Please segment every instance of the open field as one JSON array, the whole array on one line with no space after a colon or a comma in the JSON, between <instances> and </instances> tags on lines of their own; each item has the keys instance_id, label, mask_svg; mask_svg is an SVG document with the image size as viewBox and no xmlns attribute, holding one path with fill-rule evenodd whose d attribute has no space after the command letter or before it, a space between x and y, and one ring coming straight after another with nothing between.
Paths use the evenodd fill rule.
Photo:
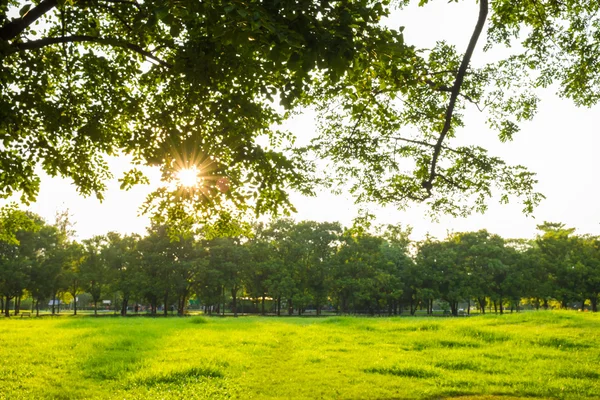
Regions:
<instances>
[{"instance_id":1,"label":"open field","mask_svg":"<svg viewBox=\"0 0 600 400\"><path fill-rule=\"evenodd\" d=\"M112 398L116 399L263 398L429 399L448 398L508 399L526 397L561 399L600 398L600 315L570 312L533 312L513 315L460 318L280 318L111 318L71 317L0 320L0 399L63 399Z\"/></svg>"}]
</instances>

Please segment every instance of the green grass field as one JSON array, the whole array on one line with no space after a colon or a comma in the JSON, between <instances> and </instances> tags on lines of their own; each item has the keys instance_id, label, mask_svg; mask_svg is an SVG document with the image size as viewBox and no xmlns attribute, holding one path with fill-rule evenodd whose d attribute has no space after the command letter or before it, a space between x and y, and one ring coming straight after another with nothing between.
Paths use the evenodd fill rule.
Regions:
<instances>
[{"instance_id":1,"label":"green grass field","mask_svg":"<svg viewBox=\"0 0 600 400\"><path fill-rule=\"evenodd\" d=\"M71 317L0 320L0 399L85 399L96 398L129 399L253 398L262 399L278 398L409 399L466 398L490 399L533 398L562 399L600 398L600 315L570 312L532 312L512 315L463 318L286 318L113 318Z\"/></svg>"}]
</instances>

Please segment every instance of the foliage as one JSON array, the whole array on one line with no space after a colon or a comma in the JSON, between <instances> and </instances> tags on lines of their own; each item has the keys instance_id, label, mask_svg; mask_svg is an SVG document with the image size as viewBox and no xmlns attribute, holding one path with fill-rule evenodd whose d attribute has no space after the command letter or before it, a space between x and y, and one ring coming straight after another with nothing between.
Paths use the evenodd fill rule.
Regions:
<instances>
[{"instance_id":1,"label":"foliage","mask_svg":"<svg viewBox=\"0 0 600 400\"><path fill-rule=\"evenodd\" d=\"M121 178L123 189L146 181L141 166L160 166L164 180L174 182L179 169L198 167L200 188L165 185L149 197L144 209L155 213L155 222L183 231L198 222L210 225L209 231L241 234L236 222L245 211L291 213L290 189L310 194L318 182L349 190L358 202L374 202L404 207L415 201L426 202L432 211L460 215L486 210L489 199L498 195L502 203L519 197L527 214L544 198L535 190L536 176L521 165L510 165L480 146L455 144L469 109L481 111L501 141L512 140L522 122L534 117L539 100L534 90L557 83L560 95L572 98L577 105L591 106L599 101L600 70L596 64L599 33L598 2L586 0L546 1L478 1L479 13L465 52L442 39L430 48L418 48L404 41L403 29L386 29L380 21L389 14L390 1L322 2L270 1L178 3L162 0L147 2L104 0L69 1L45 0L35 3L13 0L0 4L0 82L1 196L22 192L24 201L34 200L40 184L34 168L41 166L47 173L72 178L81 193L101 197L110 173L104 156L129 154L136 165ZM319 134L308 146L299 149L290 134L276 127L296 111L308 105L318 111ZM486 50L510 46L511 56L484 66L472 57L488 22ZM410 2L403 0L393 3L401 8ZM313 155L325 162L310 163Z\"/></svg>"},{"instance_id":2,"label":"foliage","mask_svg":"<svg viewBox=\"0 0 600 400\"><path fill-rule=\"evenodd\" d=\"M366 49L384 45L402 52L401 34L381 27L377 24L388 12L387 2L366 0L353 4L332 1L316 2L276 1L225 2L119 1L109 0L71 1L43 0L33 4L17 0L0 3L0 166L0 197L22 192L22 201L34 201L39 189L38 165L50 175L71 178L81 193L102 198L106 180L111 177L105 155L131 154L136 166L121 178L123 189L147 181L139 165L160 166L164 180L174 181L179 170L195 166L201 171L201 188L164 186L148 198L147 208L156 212L158 222L186 220L190 214L204 222L217 215L251 208L257 213L293 210L287 192L290 187L309 193L310 189L304 161L282 151L290 142L289 134L275 128L310 86L322 81L338 82Z\"/></svg>"}]
</instances>

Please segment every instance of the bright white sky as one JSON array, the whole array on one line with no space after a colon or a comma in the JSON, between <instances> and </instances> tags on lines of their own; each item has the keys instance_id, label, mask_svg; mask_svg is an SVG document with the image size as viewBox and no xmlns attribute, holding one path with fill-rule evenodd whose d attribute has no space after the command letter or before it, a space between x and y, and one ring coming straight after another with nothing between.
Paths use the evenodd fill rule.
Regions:
<instances>
[{"instance_id":1,"label":"bright white sky","mask_svg":"<svg viewBox=\"0 0 600 400\"><path fill-rule=\"evenodd\" d=\"M461 141L479 144L511 164L521 164L538 173L539 189L547 198L535 211L534 218L524 216L518 203L502 205L492 201L486 214L463 218L441 217L437 223L427 217L424 207L417 205L406 211L401 212L391 208L372 207L380 223L399 223L414 227L412 239L421 240L427 232L442 239L450 231L468 231L486 229L507 238L532 238L535 234L535 226L545 220L563 222L583 233L600 234L600 209L597 203L599 199L597 150L600 144L597 120L599 109L577 109L569 100L561 100L551 91L542 92L542 102L534 121L524 124L513 142L502 144L484 124L483 119L476 109L466 113L466 127L457 134ZM147 186L139 186L128 192L120 191L117 180L129 167L127 159L110 160L115 179L111 181L102 204L94 198L81 198L69 181L43 176L39 200L29 208L52 222L56 211L69 208L75 222L78 238L83 239L110 231L144 233L148 218L138 216L138 208L152 188ZM422 8L412 6L407 10L395 12L387 22L391 27L405 26L406 42L422 47L431 47L436 40L444 39L464 51L475 23L478 10L475 2L453 4L437 1ZM292 196L298 211L296 218L323 221L339 221L346 225L350 224L358 209L350 198L323 193L316 198L308 198L298 195ZM314 133L314 118L308 113L289 124L300 138L312 137ZM489 56L481 53L482 43L474 57L475 62Z\"/></svg>"}]
</instances>

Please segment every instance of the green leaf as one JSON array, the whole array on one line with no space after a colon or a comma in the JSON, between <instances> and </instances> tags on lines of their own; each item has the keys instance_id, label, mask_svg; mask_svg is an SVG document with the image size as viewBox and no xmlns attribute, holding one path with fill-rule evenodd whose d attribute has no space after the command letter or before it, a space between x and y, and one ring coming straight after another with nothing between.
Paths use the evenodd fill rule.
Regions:
<instances>
[{"instance_id":1,"label":"green leaf","mask_svg":"<svg viewBox=\"0 0 600 400\"><path fill-rule=\"evenodd\" d=\"M19 12L20 17L24 17L29 11L31 8L32 4L30 3L28 4L27 4L20 9Z\"/></svg>"}]
</instances>

